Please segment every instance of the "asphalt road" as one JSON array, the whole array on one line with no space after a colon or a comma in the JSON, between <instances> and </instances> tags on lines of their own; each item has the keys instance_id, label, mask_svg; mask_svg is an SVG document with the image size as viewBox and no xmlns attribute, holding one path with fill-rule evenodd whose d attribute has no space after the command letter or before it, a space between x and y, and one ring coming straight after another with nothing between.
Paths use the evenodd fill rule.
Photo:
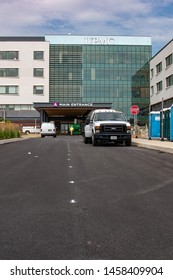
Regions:
<instances>
[{"instance_id":1,"label":"asphalt road","mask_svg":"<svg viewBox=\"0 0 173 280\"><path fill-rule=\"evenodd\" d=\"M67 259L71 260L112 259L126 260L145 259L173 259L173 174L172 170L173 156L169 154L136 147L114 146L109 145L94 147L89 144L84 144L81 136L63 136L55 138L37 138L0 146L0 259L51 260L55 259L62 260Z\"/></svg>"}]
</instances>

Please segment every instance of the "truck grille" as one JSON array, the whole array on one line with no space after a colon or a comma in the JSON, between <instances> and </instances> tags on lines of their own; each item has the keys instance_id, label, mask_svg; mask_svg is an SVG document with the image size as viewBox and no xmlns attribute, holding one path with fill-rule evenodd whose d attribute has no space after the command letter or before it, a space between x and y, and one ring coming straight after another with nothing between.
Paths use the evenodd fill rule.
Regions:
<instances>
[{"instance_id":1,"label":"truck grille","mask_svg":"<svg viewBox=\"0 0 173 280\"><path fill-rule=\"evenodd\" d=\"M124 124L101 124L101 132L110 133L114 133L112 134L117 133L123 133L127 131L126 125Z\"/></svg>"}]
</instances>

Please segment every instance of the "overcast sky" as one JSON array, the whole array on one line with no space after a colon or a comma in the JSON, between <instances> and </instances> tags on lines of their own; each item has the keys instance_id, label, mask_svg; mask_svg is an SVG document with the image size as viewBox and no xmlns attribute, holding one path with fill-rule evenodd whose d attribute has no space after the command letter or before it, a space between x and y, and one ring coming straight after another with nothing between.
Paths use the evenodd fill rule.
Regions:
<instances>
[{"instance_id":1,"label":"overcast sky","mask_svg":"<svg viewBox=\"0 0 173 280\"><path fill-rule=\"evenodd\" d=\"M49 34L66 34L70 33L74 35L119 35L123 36L127 35L136 36L152 36L153 54L157 53L163 46L173 39L173 0L0 0L0 36L43 36Z\"/></svg>"}]
</instances>

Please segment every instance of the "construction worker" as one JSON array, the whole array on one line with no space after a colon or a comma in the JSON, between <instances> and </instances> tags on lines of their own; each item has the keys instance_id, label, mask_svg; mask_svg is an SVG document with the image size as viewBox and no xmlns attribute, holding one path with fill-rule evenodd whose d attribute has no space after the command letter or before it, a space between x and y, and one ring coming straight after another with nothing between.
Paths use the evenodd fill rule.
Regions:
<instances>
[{"instance_id":1,"label":"construction worker","mask_svg":"<svg viewBox=\"0 0 173 280\"><path fill-rule=\"evenodd\" d=\"M73 135L74 127L72 126L70 126L70 134Z\"/></svg>"}]
</instances>

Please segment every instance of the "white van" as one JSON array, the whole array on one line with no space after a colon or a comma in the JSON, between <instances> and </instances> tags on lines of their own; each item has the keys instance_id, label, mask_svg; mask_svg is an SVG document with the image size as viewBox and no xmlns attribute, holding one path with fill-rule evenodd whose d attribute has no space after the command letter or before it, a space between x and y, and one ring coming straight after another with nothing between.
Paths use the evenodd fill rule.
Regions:
<instances>
[{"instance_id":1,"label":"white van","mask_svg":"<svg viewBox=\"0 0 173 280\"><path fill-rule=\"evenodd\" d=\"M41 125L41 137L50 136L56 137L56 128L54 123L52 122L43 122Z\"/></svg>"}]
</instances>

